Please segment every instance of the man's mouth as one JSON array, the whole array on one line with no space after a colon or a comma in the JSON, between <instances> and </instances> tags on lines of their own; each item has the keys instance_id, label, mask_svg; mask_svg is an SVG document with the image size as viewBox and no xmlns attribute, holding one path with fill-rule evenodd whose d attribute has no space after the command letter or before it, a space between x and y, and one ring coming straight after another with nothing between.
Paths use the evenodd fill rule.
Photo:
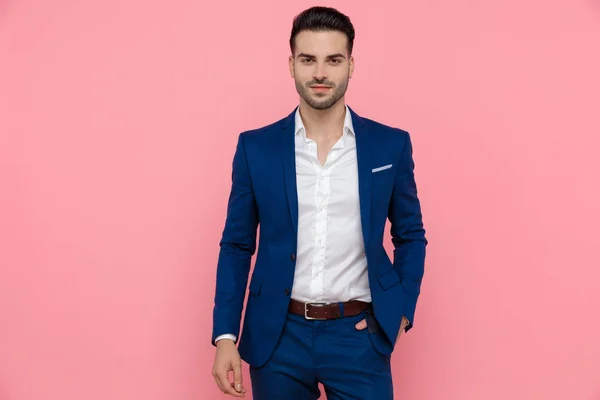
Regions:
<instances>
[{"instance_id":1,"label":"man's mouth","mask_svg":"<svg viewBox=\"0 0 600 400\"><path fill-rule=\"evenodd\" d=\"M312 89L316 91L326 91L330 89L332 87L326 86L316 85L318 86L311 86Z\"/></svg>"}]
</instances>

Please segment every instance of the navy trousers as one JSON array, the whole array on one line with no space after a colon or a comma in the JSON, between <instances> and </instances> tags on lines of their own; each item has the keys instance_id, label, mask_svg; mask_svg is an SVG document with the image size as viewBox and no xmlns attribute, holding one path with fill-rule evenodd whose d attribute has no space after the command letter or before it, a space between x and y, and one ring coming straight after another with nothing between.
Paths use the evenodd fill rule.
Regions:
<instances>
[{"instance_id":1,"label":"navy trousers","mask_svg":"<svg viewBox=\"0 0 600 400\"><path fill-rule=\"evenodd\" d=\"M253 400L317 400L321 395L318 384L322 382L328 400L393 400L393 388L391 372L390 357L377 352L373 347L368 329L359 330L355 328L356 323L365 318L364 312L356 316L330 320L307 320L300 315L288 314L281 338L270 360L260 368L250 367L250 372Z\"/></svg>"}]
</instances>

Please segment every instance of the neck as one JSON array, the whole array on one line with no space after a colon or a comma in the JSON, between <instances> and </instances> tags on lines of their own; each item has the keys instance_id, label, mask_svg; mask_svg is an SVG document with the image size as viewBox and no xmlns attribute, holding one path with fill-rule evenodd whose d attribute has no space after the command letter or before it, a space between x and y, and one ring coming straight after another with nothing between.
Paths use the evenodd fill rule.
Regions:
<instances>
[{"instance_id":1,"label":"neck","mask_svg":"<svg viewBox=\"0 0 600 400\"><path fill-rule=\"evenodd\" d=\"M311 107L302 99L300 101L299 111L308 136L311 137L332 138L339 137L343 130L346 109L344 99L344 97L331 107L325 110L318 110Z\"/></svg>"}]
</instances>

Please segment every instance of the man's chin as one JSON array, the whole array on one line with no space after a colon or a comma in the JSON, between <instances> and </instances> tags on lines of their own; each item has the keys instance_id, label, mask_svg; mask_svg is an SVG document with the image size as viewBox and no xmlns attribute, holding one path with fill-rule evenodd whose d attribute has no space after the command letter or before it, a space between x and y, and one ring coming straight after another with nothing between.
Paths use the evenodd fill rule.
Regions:
<instances>
[{"instance_id":1,"label":"man's chin","mask_svg":"<svg viewBox=\"0 0 600 400\"><path fill-rule=\"evenodd\" d=\"M332 105L328 104L319 104L317 105L311 105L311 107L317 110L326 110L330 108L331 108Z\"/></svg>"},{"instance_id":2,"label":"man's chin","mask_svg":"<svg viewBox=\"0 0 600 400\"><path fill-rule=\"evenodd\" d=\"M307 100L305 99L306 103L314 109L319 110L326 110L332 107L336 102L328 101L322 101L318 102L311 99Z\"/></svg>"}]
</instances>

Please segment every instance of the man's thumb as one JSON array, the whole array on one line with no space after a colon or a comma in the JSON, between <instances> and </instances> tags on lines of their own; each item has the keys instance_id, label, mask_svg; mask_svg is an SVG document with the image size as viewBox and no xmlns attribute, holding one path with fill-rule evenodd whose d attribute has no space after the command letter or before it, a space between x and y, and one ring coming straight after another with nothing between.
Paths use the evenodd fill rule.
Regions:
<instances>
[{"instance_id":1,"label":"man's thumb","mask_svg":"<svg viewBox=\"0 0 600 400\"><path fill-rule=\"evenodd\" d=\"M237 392L241 392L242 390L242 369L241 362L236 362L233 367L234 377L234 388Z\"/></svg>"}]
</instances>

